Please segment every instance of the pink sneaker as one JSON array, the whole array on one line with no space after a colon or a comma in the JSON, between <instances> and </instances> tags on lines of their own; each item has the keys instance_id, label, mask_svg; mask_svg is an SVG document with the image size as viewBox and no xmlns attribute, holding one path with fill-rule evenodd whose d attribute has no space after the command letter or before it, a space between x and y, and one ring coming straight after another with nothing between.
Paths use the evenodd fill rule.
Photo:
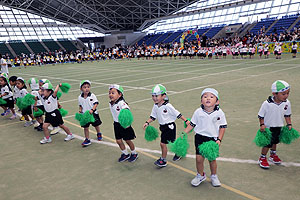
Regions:
<instances>
[{"instance_id":1,"label":"pink sneaker","mask_svg":"<svg viewBox=\"0 0 300 200\"><path fill-rule=\"evenodd\" d=\"M269 167L270 167L268 162L266 158L264 157L265 158L261 157L259 159L259 166L264 169L269 169Z\"/></svg>"}]
</instances>

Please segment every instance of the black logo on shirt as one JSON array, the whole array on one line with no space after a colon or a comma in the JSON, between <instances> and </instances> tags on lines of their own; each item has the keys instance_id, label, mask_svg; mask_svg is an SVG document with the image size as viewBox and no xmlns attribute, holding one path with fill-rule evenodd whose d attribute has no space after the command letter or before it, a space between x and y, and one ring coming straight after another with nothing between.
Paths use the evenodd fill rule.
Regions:
<instances>
[{"instance_id":1,"label":"black logo on shirt","mask_svg":"<svg viewBox=\"0 0 300 200\"><path fill-rule=\"evenodd\" d=\"M220 120L220 117L218 117L217 120Z\"/></svg>"},{"instance_id":2,"label":"black logo on shirt","mask_svg":"<svg viewBox=\"0 0 300 200\"><path fill-rule=\"evenodd\" d=\"M90 99L90 101L93 101L93 99Z\"/></svg>"},{"instance_id":3,"label":"black logo on shirt","mask_svg":"<svg viewBox=\"0 0 300 200\"><path fill-rule=\"evenodd\" d=\"M166 113L167 113L167 109L164 109L163 112Z\"/></svg>"},{"instance_id":4,"label":"black logo on shirt","mask_svg":"<svg viewBox=\"0 0 300 200\"><path fill-rule=\"evenodd\" d=\"M284 109L285 110L287 110L288 106L287 104Z\"/></svg>"},{"instance_id":5,"label":"black logo on shirt","mask_svg":"<svg viewBox=\"0 0 300 200\"><path fill-rule=\"evenodd\" d=\"M118 105L116 109L118 111L120 111L120 109Z\"/></svg>"}]
</instances>

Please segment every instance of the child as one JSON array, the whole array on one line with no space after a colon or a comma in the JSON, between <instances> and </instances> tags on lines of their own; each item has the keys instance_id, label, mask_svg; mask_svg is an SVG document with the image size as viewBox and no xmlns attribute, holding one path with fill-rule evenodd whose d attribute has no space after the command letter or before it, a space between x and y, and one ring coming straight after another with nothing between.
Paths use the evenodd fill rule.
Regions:
<instances>
[{"instance_id":1,"label":"child","mask_svg":"<svg viewBox=\"0 0 300 200\"><path fill-rule=\"evenodd\" d=\"M292 58L296 58L297 50L298 47L296 41L293 41L292 49L291 54L292 52Z\"/></svg>"},{"instance_id":2,"label":"child","mask_svg":"<svg viewBox=\"0 0 300 200\"><path fill-rule=\"evenodd\" d=\"M206 175L204 172L204 162L205 158L200 154L198 147L202 143L210 141L214 141L220 146L222 140L225 132L225 128L227 128L227 124L224 112L219 108L219 98L218 93L215 89L211 88L207 88L202 91L201 96L201 107L196 110L193 115L189 125L187 127L184 132L188 133L194 128L195 134L196 162L197 174L195 178L191 182L192 186L197 186L206 179ZM217 164L216 160L212 160L214 161L209 161L211 173L211 182L214 187L222 186L217 176Z\"/></svg>"},{"instance_id":3,"label":"child","mask_svg":"<svg viewBox=\"0 0 300 200\"><path fill-rule=\"evenodd\" d=\"M39 91L39 81L36 79L34 78L32 78L28 80L29 85L31 88L31 94L35 96L36 97L36 101L33 107L33 108L35 112L39 110L37 109L43 110L41 111L45 112L44 106L43 105L40 99L41 99ZM37 116L36 119L39 123L39 126L38 126L33 129L36 129L38 131L43 131L43 115L39 115L41 116Z\"/></svg>"},{"instance_id":4,"label":"child","mask_svg":"<svg viewBox=\"0 0 300 200\"><path fill-rule=\"evenodd\" d=\"M65 141L69 141L73 139L74 139L74 137L67 126L65 126L61 115L58 109L57 94L60 85L55 86L57 87L53 91L53 87L51 83L45 83L42 87L41 93L43 97L41 100L44 106L45 110L45 120L43 126L44 135L45 137L39 142L42 144L48 143L52 142L48 128L51 124L54 128L55 127L59 126L61 128L67 133L67 137L63 140Z\"/></svg>"},{"instance_id":5,"label":"child","mask_svg":"<svg viewBox=\"0 0 300 200\"><path fill-rule=\"evenodd\" d=\"M9 74L8 70L8 66L6 61L3 57L1 53L0 55L0 61L1 69L1 73L4 73L8 75Z\"/></svg>"},{"instance_id":6,"label":"child","mask_svg":"<svg viewBox=\"0 0 300 200\"><path fill-rule=\"evenodd\" d=\"M12 116L10 118L11 120L16 118L16 115L14 109L14 105L13 94L11 89L8 83L7 78L3 75L1 73L0 80L0 85L1 91L0 98L1 98L6 101L6 104L0 106L4 109L4 113L3 115L5 116L9 114L8 110L10 110L12 112Z\"/></svg>"},{"instance_id":7,"label":"child","mask_svg":"<svg viewBox=\"0 0 300 200\"><path fill-rule=\"evenodd\" d=\"M180 118L181 119L189 124L188 120L178 111L170 104L167 95L166 89L163 85L159 84L152 88L152 98L155 104L154 105L150 117L143 126L144 129L152 122L157 119L160 125L161 135L161 140L160 144L162 152L162 155L154 164L159 167L163 167L167 166L167 159L166 161L167 153L167 144L170 142L174 142L176 138L176 127L175 120ZM174 154L173 161L176 161L182 158Z\"/></svg>"},{"instance_id":8,"label":"child","mask_svg":"<svg viewBox=\"0 0 300 200\"><path fill-rule=\"evenodd\" d=\"M287 99L289 95L290 91L290 86L286 81L278 80L273 83L271 88L273 97L272 95L265 101L263 103L258 113L258 116L260 125L260 129L262 132L265 131L265 128L269 128L272 133L271 144L262 148L261 155L259 159L259 166L262 168L267 169L269 168L269 164L266 158L266 156L270 148L271 148L269 160L275 164L281 164L281 159L277 156L276 151L277 144L279 143L279 137L281 129L284 125L284 121L283 119L284 117L288 127L290 131L292 127L291 118L291 105L289 100Z\"/></svg>"},{"instance_id":9,"label":"child","mask_svg":"<svg viewBox=\"0 0 300 200\"><path fill-rule=\"evenodd\" d=\"M82 80L80 84L81 95L78 97L79 109L79 113L84 113L88 111L94 116L95 120L95 122L87 124L83 126L86 139L85 140L82 144L82 146L87 146L91 144L91 142L89 138L89 128L90 124L95 127L95 128L97 132L97 137L100 142L102 139L102 135L99 127L102 123L99 116L97 109L96 109L99 103L96 96L92 93L90 92L91 82L88 80Z\"/></svg>"},{"instance_id":10,"label":"child","mask_svg":"<svg viewBox=\"0 0 300 200\"><path fill-rule=\"evenodd\" d=\"M120 148L122 153L121 156L118 161L123 162L127 160L130 162L135 162L138 157L138 153L136 152L134 143L131 141L136 137L133 128L130 126L126 129L121 126L118 119L119 114L122 109L129 109L128 105L125 101L123 95L124 90L121 86L114 84L116 85L113 85L109 86L109 94L110 104L109 104L112 115L114 122L114 129L116 141ZM131 152L130 156L123 142L124 139L130 148Z\"/></svg>"},{"instance_id":11,"label":"child","mask_svg":"<svg viewBox=\"0 0 300 200\"><path fill-rule=\"evenodd\" d=\"M25 121L24 127L27 127L33 125L36 121L33 115L32 114L32 107L30 106L25 107L27 108L21 109L22 115L24 116L26 123ZM26 85L23 78L22 77L18 77L16 81L16 85L19 90L17 94L16 93L16 98L21 98L25 97L28 93ZM30 122L28 115L29 117L30 115L31 120Z\"/></svg>"}]
</instances>

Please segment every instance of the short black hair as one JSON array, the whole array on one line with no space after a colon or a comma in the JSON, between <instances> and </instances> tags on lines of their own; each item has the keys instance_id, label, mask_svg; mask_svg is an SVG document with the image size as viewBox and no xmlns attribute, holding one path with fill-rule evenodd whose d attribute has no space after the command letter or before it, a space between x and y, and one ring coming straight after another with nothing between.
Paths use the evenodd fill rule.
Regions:
<instances>
[{"instance_id":1,"label":"short black hair","mask_svg":"<svg viewBox=\"0 0 300 200\"><path fill-rule=\"evenodd\" d=\"M17 76L11 76L9 79L9 81L15 82L17 80Z\"/></svg>"}]
</instances>

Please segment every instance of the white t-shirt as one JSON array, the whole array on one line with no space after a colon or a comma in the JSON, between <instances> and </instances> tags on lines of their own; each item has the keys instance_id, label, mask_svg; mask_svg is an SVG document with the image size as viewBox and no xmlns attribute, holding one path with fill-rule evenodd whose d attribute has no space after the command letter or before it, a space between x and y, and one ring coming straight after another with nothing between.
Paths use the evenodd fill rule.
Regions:
<instances>
[{"instance_id":1,"label":"white t-shirt","mask_svg":"<svg viewBox=\"0 0 300 200\"><path fill-rule=\"evenodd\" d=\"M0 61L1 69L1 73L5 73L8 74L9 73L8 70L8 66L6 60L3 58L1 58Z\"/></svg>"},{"instance_id":2,"label":"white t-shirt","mask_svg":"<svg viewBox=\"0 0 300 200\"><path fill-rule=\"evenodd\" d=\"M11 90L9 89L8 85L3 86L5 87L1 87L1 95L2 95L6 93L9 93L1 98L3 99L7 99L13 96L13 94Z\"/></svg>"},{"instance_id":3,"label":"white t-shirt","mask_svg":"<svg viewBox=\"0 0 300 200\"><path fill-rule=\"evenodd\" d=\"M78 98L78 104L81 108L82 106L82 111L83 113L87 111L87 110L91 110L95 104L99 104L99 103L96 96L92 93L89 93L85 99L83 96L83 92ZM93 113L98 114L98 111L97 110Z\"/></svg>"},{"instance_id":4,"label":"white t-shirt","mask_svg":"<svg viewBox=\"0 0 300 200\"><path fill-rule=\"evenodd\" d=\"M44 106L45 110L45 111L49 113L54 111L54 110L58 109L58 106L57 97L54 98L53 95L51 95L47 98L41 98L41 101Z\"/></svg>"},{"instance_id":5,"label":"white t-shirt","mask_svg":"<svg viewBox=\"0 0 300 200\"><path fill-rule=\"evenodd\" d=\"M38 101L37 99L37 106L43 105L41 100L39 99L41 99L40 96L39 92L37 91L31 91L31 94L36 97L37 97Z\"/></svg>"},{"instance_id":6,"label":"white t-shirt","mask_svg":"<svg viewBox=\"0 0 300 200\"><path fill-rule=\"evenodd\" d=\"M16 87L18 86L14 86L13 89L14 93L13 96L15 100L17 98L20 97L20 90Z\"/></svg>"},{"instance_id":7,"label":"white t-shirt","mask_svg":"<svg viewBox=\"0 0 300 200\"><path fill-rule=\"evenodd\" d=\"M179 111L174 108L170 103L166 102L159 106L156 104L153 105L152 111L150 116L153 120L158 119L159 124L162 125L168 124L174 122L176 119L181 117L182 116Z\"/></svg>"},{"instance_id":8,"label":"white t-shirt","mask_svg":"<svg viewBox=\"0 0 300 200\"><path fill-rule=\"evenodd\" d=\"M216 139L219 135L219 129L222 128L227 128L227 123L224 112L219 108L215 109L212 113L208 113L201 107L194 112L190 123L194 128L195 133L198 134L209 137L216 137Z\"/></svg>"},{"instance_id":9,"label":"white t-shirt","mask_svg":"<svg viewBox=\"0 0 300 200\"><path fill-rule=\"evenodd\" d=\"M110 109L112 114L113 119L115 122L119 122L118 119L119 114L122 109L129 109L129 107L123 99L121 100L116 101L113 105L111 104L109 104Z\"/></svg>"},{"instance_id":10,"label":"white t-shirt","mask_svg":"<svg viewBox=\"0 0 300 200\"><path fill-rule=\"evenodd\" d=\"M269 97L266 101L264 101L258 113L259 118L263 118L264 119L264 123L267 128L274 127L283 127L284 125L284 117L287 117L291 115L291 105L289 100L284 101L286 102L282 102L279 104L275 103L273 97Z\"/></svg>"},{"instance_id":11,"label":"white t-shirt","mask_svg":"<svg viewBox=\"0 0 300 200\"><path fill-rule=\"evenodd\" d=\"M27 93L28 95L28 93L27 89L23 88L24 89L19 90L18 94L19 95L17 96L22 98L26 96Z\"/></svg>"}]
</instances>

